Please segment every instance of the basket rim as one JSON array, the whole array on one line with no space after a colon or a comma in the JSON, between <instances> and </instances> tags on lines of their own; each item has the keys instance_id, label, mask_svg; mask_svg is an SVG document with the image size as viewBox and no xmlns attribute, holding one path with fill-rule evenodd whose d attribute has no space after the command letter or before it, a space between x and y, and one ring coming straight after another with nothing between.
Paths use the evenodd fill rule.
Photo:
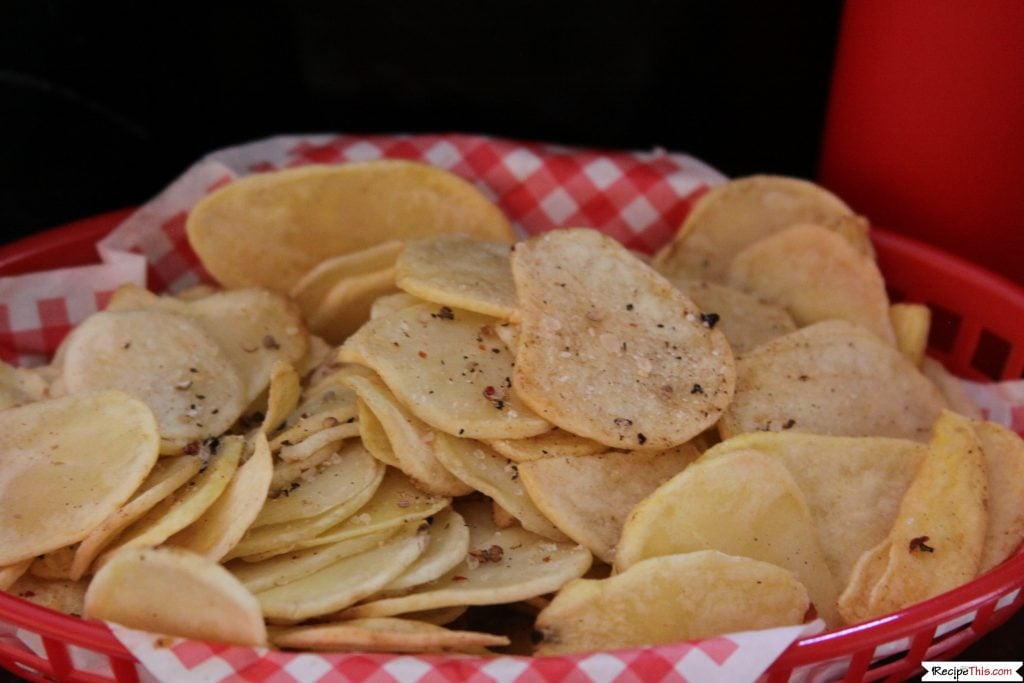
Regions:
<instances>
[{"instance_id":1,"label":"basket rim","mask_svg":"<svg viewBox=\"0 0 1024 683\"><path fill-rule=\"evenodd\" d=\"M839 629L805 637L792 643L771 665L788 668L830 657L838 657L915 634L923 627L939 625L1016 589L1024 591L1024 546L1016 554L988 572L957 588L894 613ZM0 619L21 628L32 630L42 636L63 641L110 655L124 657L132 656L103 621L70 616L33 603L0 589ZM11 263L24 258L36 259L66 244L80 241L85 235L97 241L133 212L134 208L125 208L66 223L0 246L0 272ZM940 270L958 272L983 284L1024 309L1024 288L1006 278L938 248L882 228L872 227L871 238L882 250L912 254L936 264Z\"/></svg>"}]
</instances>

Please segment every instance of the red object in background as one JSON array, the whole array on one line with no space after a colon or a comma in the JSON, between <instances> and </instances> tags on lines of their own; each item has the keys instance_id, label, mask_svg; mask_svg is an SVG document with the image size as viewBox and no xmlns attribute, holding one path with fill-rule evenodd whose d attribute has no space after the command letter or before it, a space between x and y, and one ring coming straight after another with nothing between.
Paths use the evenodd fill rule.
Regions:
<instances>
[{"instance_id":1,"label":"red object in background","mask_svg":"<svg viewBox=\"0 0 1024 683\"><path fill-rule=\"evenodd\" d=\"M848 0L844 10L823 145L820 180L877 225L900 226L901 231L1000 272L1019 283L1024 282L1024 9L1023 0L899 0Z\"/></svg>"}]
</instances>

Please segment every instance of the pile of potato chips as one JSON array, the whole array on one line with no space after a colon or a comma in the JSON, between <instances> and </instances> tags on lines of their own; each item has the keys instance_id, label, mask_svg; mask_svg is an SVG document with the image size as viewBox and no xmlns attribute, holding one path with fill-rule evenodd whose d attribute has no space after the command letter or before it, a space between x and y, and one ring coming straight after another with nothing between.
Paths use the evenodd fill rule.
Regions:
<instances>
[{"instance_id":1,"label":"pile of potato chips","mask_svg":"<svg viewBox=\"0 0 1024 683\"><path fill-rule=\"evenodd\" d=\"M206 197L189 215L188 239L217 283L162 297L129 285L69 334L48 368L0 368L0 588L55 609L163 634L303 650L550 654L668 643L729 632L803 623L817 613L832 628L877 617L952 589L1006 560L1024 539L1024 445L1018 436L981 418L943 367L924 358L930 315L923 305L890 305L863 220L827 191L800 180L761 176L734 181L707 193L651 266L608 237L587 228L557 230L520 243L500 211L464 180L425 165L389 161L279 171L239 180Z\"/></svg>"}]
</instances>

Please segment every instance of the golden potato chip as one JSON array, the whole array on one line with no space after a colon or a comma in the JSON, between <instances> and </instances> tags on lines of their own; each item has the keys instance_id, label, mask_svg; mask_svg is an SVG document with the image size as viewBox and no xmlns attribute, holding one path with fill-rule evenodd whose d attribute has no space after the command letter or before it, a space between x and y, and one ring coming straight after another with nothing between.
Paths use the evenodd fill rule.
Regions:
<instances>
[{"instance_id":1,"label":"golden potato chip","mask_svg":"<svg viewBox=\"0 0 1024 683\"><path fill-rule=\"evenodd\" d=\"M375 300L371 306L370 313L370 319L376 319L407 307L422 303L422 300L405 292L399 292L382 296Z\"/></svg>"},{"instance_id":2,"label":"golden potato chip","mask_svg":"<svg viewBox=\"0 0 1024 683\"><path fill-rule=\"evenodd\" d=\"M800 327L824 320L842 319L859 325L877 335L880 339L894 345L896 340L889 314L889 303L883 278L875 262L861 253L844 238L825 228L810 223L792 226L751 244L735 255L726 275L730 284L786 309Z\"/></svg>"},{"instance_id":3,"label":"golden potato chip","mask_svg":"<svg viewBox=\"0 0 1024 683\"><path fill-rule=\"evenodd\" d=\"M66 580L49 580L26 574L18 579L9 589L10 593L40 606L73 616L79 617L84 614L84 600L88 582L83 580L78 581Z\"/></svg>"},{"instance_id":4,"label":"golden potato chip","mask_svg":"<svg viewBox=\"0 0 1024 683\"><path fill-rule=\"evenodd\" d=\"M48 382L39 374L28 369L17 368L0 361L0 410L18 406L48 398Z\"/></svg>"},{"instance_id":5,"label":"golden potato chip","mask_svg":"<svg viewBox=\"0 0 1024 683\"><path fill-rule=\"evenodd\" d=\"M398 258L396 266L396 281L399 288L424 300L499 318L509 318L516 309L517 301L509 260L509 246L507 242L486 242L460 234L435 236L411 242Z\"/></svg>"},{"instance_id":6,"label":"golden potato chip","mask_svg":"<svg viewBox=\"0 0 1024 683\"><path fill-rule=\"evenodd\" d=\"M337 283L326 296L315 312L310 314L309 323L312 330L334 343L340 343L370 318L370 309L374 300L397 291L395 280L396 272L394 267L345 278Z\"/></svg>"},{"instance_id":7,"label":"golden potato chip","mask_svg":"<svg viewBox=\"0 0 1024 683\"><path fill-rule=\"evenodd\" d=\"M863 555L855 567L851 581L839 598L839 610L848 623L855 623L901 609L962 585L977 576L983 552L988 522L986 468L981 442L968 419L944 410L936 423L926 456L901 503L894 525L886 539Z\"/></svg>"},{"instance_id":8,"label":"golden potato chip","mask_svg":"<svg viewBox=\"0 0 1024 683\"><path fill-rule=\"evenodd\" d=\"M338 424L336 419L324 418L324 425L330 424L334 425L317 431L296 444L284 441L277 455L285 463L306 462L322 449L332 447L337 448L346 439L358 436L360 427L352 421Z\"/></svg>"},{"instance_id":9,"label":"golden potato chip","mask_svg":"<svg viewBox=\"0 0 1024 683\"><path fill-rule=\"evenodd\" d=\"M563 533L543 514L526 493L519 479L518 469L512 462L496 453L482 442L458 438L442 433L437 433L432 447L439 461L453 474L469 486L487 495L496 501L526 529L544 537L561 542L567 542L570 538Z\"/></svg>"},{"instance_id":10,"label":"golden potato chip","mask_svg":"<svg viewBox=\"0 0 1024 683\"><path fill-rule=\"evenodd\" d=\"M291 289L290 296L299 306L307 320L318 311L331 291L339 283L349 278L374 273L394 267L396 259L404 247L403 242L392 240L357 251L325 259L307 271Z\"/></svg>"},{"instance_id":11,"label":"golden potato chip","mask_svg":"<svg viewBox=\"0 0 1024 683\"><path fill-rule=\"evenodd\" d=\"M621 572L647 558L703 550L713 550L772 563L792 572L807 589L819 615L832 627L840 624L835 606L839 588L826 562L805 497L788 471L777 459L754 450L744 450L725 454L688 467L637 505L623 528L615 559L615 569Z\"/></svg>"},{"instance_id":12,"label":"golden potato chip","mask_svg":"<svg viewBox=\"0 0 1024 683\"><path fill-rule=\"evenodd\" d=\"M889 312L890 319L896 338L897 348L905 354L915 365L920 366L927 348L931 318L930 308L923 304L900 303L891 305Z\"/></svg>"},{"instance_id":13,"label":"golden potato chip","mask_svg":"<svg viewBox=\"0 0 1024 683\"><path fill-rule=\"evenodd\" d=\"M806 499L826 561L839 586L845 586L859 557L886 537L893 525L900 503L927 452L927 445L915 441L877 437L840 437L788 432L755 432L734 437L710 448L698 462L732 452L753 449L777 459L790 473Z\"/></svg>"},{"instance_id":14,"label":"golden potato chip","mask_svg":"<svg viewBox=\"0 0 1024 683\"><path fill-rule=\"evenodd\" d=\"M800 624L809 606L807 591L790 572L768 563L713 551L701 551L651 558L637 563L621 574L605 580L578 579L567 584L537 618L536 626L543 638L537 652L540 656L676 643L740 631L754 630Z\"/></svg>"},{"instance_id":15,"label":"golden potato chip","mask_svg":"<svg viewBox=\"0 0 1024 683\"><path fill-rule=\"evenodd\" d=\"M253 523L267 498L268 489L273 471L272 458L265 435L258 431L253 444L253 452L242 466L238 468L225 490L209 508L192 524L168 539L167 544L186 549L212 560L218 561L234 547Z\"/></svg>"},{"instance_id":16,"label":"golden potato chip","mask_svg":"<svg viewBox=\"0 0 1024 683\"><path fill-rule=\"evenodd\" d=\"M991 422L973 423L973 428L980 441L986 462L988 494L988 522L979 573L986 572L1012 555L1024 539L1024 443L1017 434L1002 426Z\"/></svg>"},{"instance_id":17,"label":"golden potato chip","mask_svg":"<svg viewBox=\"0 0 1024 683\"><path fill-rule=\"evenodd\" d=\"M236 368L217 342L197 323L189 317L158 310L135 310L119 312L101 312L88 317L68 337L64 358L62 378L70 395L104 389L118 389L144 402L155 414L161 437L181 443L222 434L238 419L246 403L244 383Z\"/></svg>"},{"instance_id":18,"label":"golden potato chip","mask_svg":"<svg viewBox=\"0 0 1024 683\"><path fill-rule=\"evenodd\" d=\"M428 303L405 308L367 323L341 347L339 358L346 361L352 351L377 372L398 400L427 425L451 434L475 438L523 438L549 431L552 425L538 416L521 401L512 385L513 357L493 331L494 318Z\"/></svg>"},{"instance_id":19,"label":"golden potato chip","mask_svg":"<svg viewBox=\"0 0 1024 683\"><path fill-rule=\"evenodd\" d=\"M299 375L289 363L282 361L277 361L271 368L270 380L266 413L260 428L263 434L271 434L281 425L297 405L301 394L301 389Z\"/></svg>"},{"instance_id":20,"label":"golden potato chip","mask_svg":"<svg viewBox=\"0 0 1024 683\"><path fill-rule=\"evenodd\" d=\"M33 563L34 558L29 558L13 564L0 567L0 590L8 590L21 576L25 574Z\"/></svg>"},{"instance_id":21,"label":"golden potato chip","mask_svg":"<svg viewBox=\"0 0 1024 683\"><path fill-rule=\"evenodd\" d=\"M795 330L796 326L791 316L782 308L759 299L740 290L707 281L677 280L667 276L671 283L697 304L701 311L718 316L718 326L737 354L742 354L766 342Z\"/></svg>"},{"instance_id":22,"label":"golden potato chip","mask_svg":"<svg viewBox=\"0 0 1024 683\"><path fill-rule=\"evenodd\" d=\"M401 574L383 589L388 592L401 591L437 579L464 560L469 550L470 537L469 529L461 515L449 507L441 511L430 520L428 529L429 539L428 545L420 557Z\"/></svg>"},{"instance_id":23,"label":"golden potato chip","mask_svg":"<svg viewBox=\"0 0 1024 683\"><path fill-rule=\"evenodd\" d=\"M386 433L394 459L398 461L399 468L414 480L420 488L435 495L456 496L469 494L472 489L447 470L435 453L431 443L438 435L396 400L383 381L371 373L363 375L351 375L346 380L348 384L357 394L362 402L372 411Z\"/></svg>"},{"instance_id":24,"label":"golden potato chip","mask_svg":"<svg viewBox=\"0 0 1024 683\"><path fill-rule=\"evenodd\" d=\"M96 573L85 594L85 616L112 621L136 629L191 638L251 646L266 645L266 631L257 600L224 568L196 554L177 548L143 548L128 548L117 553Z\"/></svg>"},{"instance_id":25,"label":"golden potato chip","mask_svg":"<svg viewBox=\"0 0 1024 683\"><path fill-rule=\"evenodd\" d=\"M104 520L95 528L77 545L68 576L73 580L78 580L87 573L93 561L121 531L139 519L161 501L167 498L196 474L204 464L198 457L190 456L162 457L156 464L130 500Z\"/></svg>"},{"instance_id":26,"label":"golden potato chip","mask_svg":"<svg viewBox=\"0 0 1024 683\"><path fill-rule=\"evenodd\" d=\"M311 268L328 257L354 252L388 240L407 240L451 231L499 241L512 241L515 233L498 208L469 183L445 171L421 164L396 159L328 166L308 166L271 173L255 174L235 181L203 198L190 212L186 227L189 242L206 268L224 287L260 285L286 293Z\"/></svg>"},{"instance_id":27,"label":"golden potato chip","mask_svg":"<svg viewBox=\"0 0 1024 683\"><path fill-rule=\"evenodd\" d=\"M563 429L615 448L660 450L683 443L714 423L732 397L735 372L731 348L720 331L711 329L714 321L700 318L696 305L611 238L589 229L555 230L516 246L512 261L522 320L513 383L522 401Z\"/></svg>"},{"instance_id":28,"label":"golden potato chip","mask_svg":"<svg viewBox=\"0 0 1024 683\"><path fill-rule=\"evenodd\" d=\"M127 500L153 467L157 459L158 436L153 415L145 405L120 392L106 391L48 400L0 411L0 493L4 514L0 516L0 566L6 566L80 541Z\"/></svg>"},{"instance_id":29,"label":"golden potato chip","mask_svg":"<svg viewBox=\"0 0 1024 683\"><path fill-rule=\"evenodd\" d=\"M450 630L437 625L407 619L379 618L375 619L358 619L330 624L284 629L273 634L272 641L277 647L304 650L415 653L437 652L479 654L486 654L484 648L492 646L504 646L510 643L507 637L478 632Z\"/></svg>"},{"instance_id":30,"label":"golden potato chip","mask_svg":"<svg viewBox=\"0 0 1024 683\"><path fill-rule=\"evenodd\" d=\"M470 529L470 553L461 563L437 580L417 587L410 594L370 602L350 608L340 615L343 619L388 616L451 606L497 604L522 600L555 591L568 581L583 575L592 562L591 554L583 547L553 542L519 527L498 530L492 522L490 505L483 502L465 503L458 508Z\"/></svg>"},{"instance_id":31,"label":"golden potato chip","mask_svg":"<svg viewBox=\"0 0 1024 683\"><path fill-rule=\"evenodd\" d=\"M932 358L926 357L921 360L921 371L937 388L943 396L950 409L971 419L980 420L984 419L981 409L968 395L961 380L953 375L938 361Z\"/></svg>"},{"instance_id":32,"label":"golden potato chip","mask_svg":"<svg viewBox=\"0 0 1024 683\"><path fill-rule=\"evenodd\" d=\"M685 444L667 451L608 452L600 455L551 457L519 464L518 469L523 488L535 504L556 527L605 562L612 562L622 528L629 514L638 503L696 459L700 454L692 445Z\"/></svg>"},{"instance_id":33,"label":"golden potato chip","mask_svg":"<svg viewBox=\"0 0 1024 683\"><path fill-rule=\"evenodd\" d=\"M313 573L285 584L256 593L263 615L274 620L293 622L334 612L350 605L377 592L397 577L421 555L427 544L427 535L411 528L411 533L398 533L376 548L341 559Z\"/></svg>"},{"instance_id":34,"label":"golden potato chip","mask_svg":"<svg viewBox=\"0 0 1024 683\"><path fill-rule=\"evenodd\" d=\"M364 402L360 400L358 404L358 422L360 438L367 450L376 458L385 464L400 469L401 464L393 449L382 424Z\"/></svg>"},{"instance_id":35,"label":"golden potato chip","mask_svg":"<svg viewBox=\"0 0 1024 683\"><path fill-rule=\"evenodd\" d=\"M736 395L717 426L723 439L747 432L787 430L843 436L881 436L925 440L944 403L938 391L902 354L870 332L846 321L835 320L817 323L769 342L744 355L738 363Z\"/></svg>"},{"instance_id":36,"label":"golden potato chip","mask_svg":"<svg viewBox=\"0 0 1024 683\"><path fill-rule=\"evenodd\" d=\"M654 265L661 272L682 278L722 281L733 257L741 250L759 240L797 223L815 223L845 236L862 254L873 256L873 249L867 235L867 222L854 214L841 200L819 186L800 179L775 176L756 175L734 180L713 189L700 198L681 226L675 238L655 256Z\"/></svg>"},{"instance_id":37,"label":"golden potato chip","mask_svg":"<svg viewBox=\"0 0 1024 683\"><path fill-rule=\"evenodd\" d=\"M571 457L597 454L607 450L606 445L576 435L556 427L547 433L523 439L496 439L487 441L488 445L500 454L513 461L519 463L550 457Z\"/></svg>"}]
</instances>

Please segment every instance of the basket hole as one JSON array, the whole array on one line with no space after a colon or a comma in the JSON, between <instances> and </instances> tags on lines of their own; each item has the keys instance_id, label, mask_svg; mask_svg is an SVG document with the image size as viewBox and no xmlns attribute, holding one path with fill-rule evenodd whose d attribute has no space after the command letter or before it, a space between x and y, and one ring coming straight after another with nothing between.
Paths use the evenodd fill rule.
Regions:
<instances>
[{"instance_id":1,"label":"basket hole","mask_svg":"<svg viewBox=\"0 0 1024 683\"><path fill-rule=\"evenodd\" d=\"M888 297L891 304L903 302L906 298L905 294L900 290L887 286L886 288Z\"/></svg>"},{"instance_id":2,"label":"basket hole","mask_svg":"<svg viewBox=\"0 0 1024 683\"><path fill-rule=\"evenodd\" d=\"M1009 342L986 329L983 329L971 360L972 367L992 379L997 380L1001 379L1003 370L1010 354L1011 346Z\"/></svg>"},{"instance_id":3,"label":"basket hole","mask_svg":"<svg viewBox=\"0 0 1024 683\"><path fill-rule=\"evenodd\" d=\"M933 303L928 303L932 313L931 318L931 325L929 333L929 346L934 349L947 354L951 353L960 329L962 319L960 315Z\"/></svg>"}]
</instances>

